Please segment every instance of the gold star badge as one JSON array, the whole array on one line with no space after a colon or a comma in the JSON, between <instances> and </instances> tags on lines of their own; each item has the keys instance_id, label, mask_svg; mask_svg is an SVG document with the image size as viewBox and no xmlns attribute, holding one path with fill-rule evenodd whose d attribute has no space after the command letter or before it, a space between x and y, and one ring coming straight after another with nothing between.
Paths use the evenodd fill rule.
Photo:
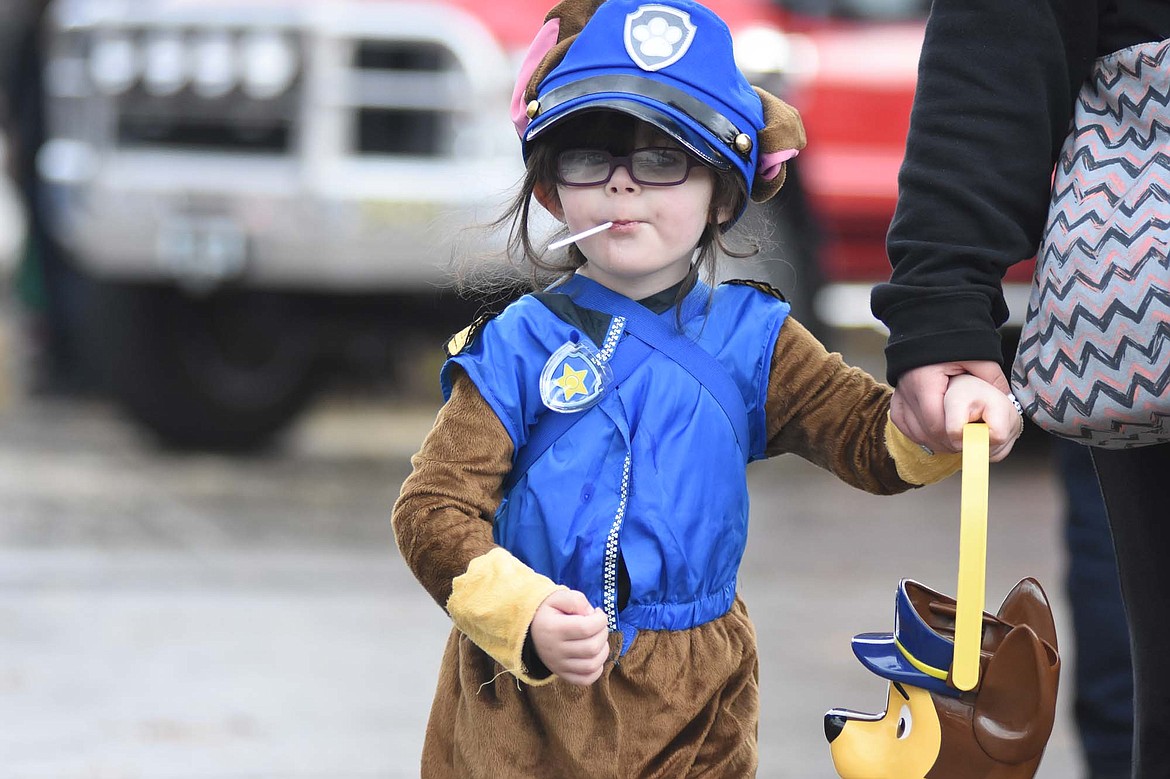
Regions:
<instances>
[{"instance_id":1,"label":"gold star badge","mask_svg":"<svg viewBox=\"0 0 1170 779\"><path fill-rule=\"evenodd\" d=\"M566 362L563 367L564 369L560 377L556 378L553 383L558 386L563 390L566 400L571 400L577 394L586 395L587 391L584 386L584 379L587 374L586 370L575 371Z\"/></svg>"}]
</instances>

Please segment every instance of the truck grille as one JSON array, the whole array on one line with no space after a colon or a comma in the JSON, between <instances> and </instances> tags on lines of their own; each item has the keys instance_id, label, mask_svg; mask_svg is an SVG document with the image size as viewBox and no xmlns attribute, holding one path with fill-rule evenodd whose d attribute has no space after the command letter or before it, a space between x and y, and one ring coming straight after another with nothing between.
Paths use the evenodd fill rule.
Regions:
<instances>
[{"instance_id":1,"label":"truck grille","mask_svg":"<svg viewBox=\"0 0 1170 779\"><path fill-rule=\"evenodd\" d=\"M160 147L270 153L286 153L290 151L297 100L297 94L286 94L276 101L260 104L234 91L221 98L207 99L191 94L189 89L170 97L154 97L137 88L119 99L117 105L117 144L123 148Z\"/></svg>"},{"instance_id":2,"label":"truck grille","mask_svg":"<svg viewBox=\"0 0 1170 779\"><path fill-rule=\"evenodd\" d=\"M358 155L446 156L451 152L454 117L467 101L468 82L456 57L442 44L430 41L367 40L356 42L353 54L352 108L355 116L353 150Z\"/></svg>"}]
</instances>

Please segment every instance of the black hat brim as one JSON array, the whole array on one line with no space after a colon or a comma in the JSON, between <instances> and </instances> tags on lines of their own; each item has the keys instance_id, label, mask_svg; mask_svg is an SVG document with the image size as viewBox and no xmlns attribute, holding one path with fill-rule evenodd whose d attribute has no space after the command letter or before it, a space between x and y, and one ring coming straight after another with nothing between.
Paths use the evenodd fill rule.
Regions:
<instances>
[{"instance_id":1,"label":"black hat brim","mask_svg":"<svg viewBox=\"0 0 1170 779\"><path fill-rule=\"evenodd\" d=\"M591 111L607 109L621 112L646 122L674 139L700 160L719 170L730 170L734 165L704 135L672 113L638 100L612 95L592 95L577 102L565 104L551 116L532 127L525 136L526 142L530 142L549 129L558 125L570 117Z\"/></svg>"}]
</instances>

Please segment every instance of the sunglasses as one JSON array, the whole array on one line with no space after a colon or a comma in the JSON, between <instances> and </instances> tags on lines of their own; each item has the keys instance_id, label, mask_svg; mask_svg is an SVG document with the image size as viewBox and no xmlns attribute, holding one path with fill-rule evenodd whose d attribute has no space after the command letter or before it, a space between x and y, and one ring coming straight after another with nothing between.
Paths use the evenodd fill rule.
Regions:
<instances>
[{"instance_id":1,"label":"sunglasses","mask_svg":"<svg viewBox=\"0 0 1170 779\"><path fill-rule=\"evenodd\" d=\"M624 167L634 182L646 186L673 186L683 183L688 178L690 169L703 164L680 149L668 147L647 147L634 150L627 155L615 156L604 150L590 149L567 149L557 156L556 175L558 183L568 186L581 187L602 185L609 181L617 167Z\"/></svg>"}]
</instances>

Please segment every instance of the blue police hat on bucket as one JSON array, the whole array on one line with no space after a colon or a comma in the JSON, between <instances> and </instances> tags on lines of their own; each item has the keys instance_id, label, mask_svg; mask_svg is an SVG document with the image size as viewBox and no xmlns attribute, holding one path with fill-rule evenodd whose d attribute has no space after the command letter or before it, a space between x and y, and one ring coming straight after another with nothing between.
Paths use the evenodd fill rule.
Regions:
<instances>
[{"instance_id":1,"label":"blue police hat on bucket","mask_svg":"<svg viewBox=\"0 0 1170 779\"><path fill-rule=\"evenodd\" d=\"M766 126L762 100L735 64L731 36L726 24L708 8L689 0L670 0L649 3L638 0L609 0L600 4L568 47L559 63L539 82L535 97L524 106L530 121L521 133L526 157L532 141L564 119L588 110L610 109L627 113L662 130L700 159L718 169L738 171L751 193L759 159L759 132ZM804 146L802 129L798 145Z\"/></svg>"},{"instance_id":2,"label":"blue police hat on bucket","mask_svg":"<svg viewBox=\"0 0 1170 779\"><path fill-rule=\"evenodd\" d=\"M853 638L852 647L856 656L870 671L883 678L951 696L958 696L962 691L947 682L954 660L953 628L956 601L912 580L904 579L899 583L895 599L895 620L893 633L862 633ZM985 613L984 624L1002 624L997 618Z\"/></svg>"}]
</instances>

